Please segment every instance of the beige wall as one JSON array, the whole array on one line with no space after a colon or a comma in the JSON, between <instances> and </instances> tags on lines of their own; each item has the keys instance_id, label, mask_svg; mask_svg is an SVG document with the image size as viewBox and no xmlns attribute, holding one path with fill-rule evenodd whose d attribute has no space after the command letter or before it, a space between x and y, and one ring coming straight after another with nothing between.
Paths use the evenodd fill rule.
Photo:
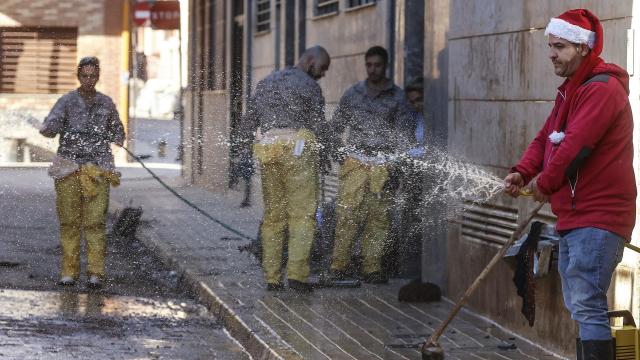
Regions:
<instances>
[{"instance_id":1,"label":"beige wall","mask_svg":"<svg viewBox=\"0 0 640 360\"><path fill-rule=\"evenodd\" d=\"M366 77L364 62L364 54L369 47L376 45L385 46L385 36L386 0L380 0L377 4L349 11L342 8L338 14L318 17L313 16L313 1L307 1L306 32L306 46L320 45L326 48L332 57L332 63L326 76L320 82L328 106L328 110L332 110L345 90L350 86ZM256 83L275 69L275 16L273 14L270 32L254 35L253 44L252 82L254 87ZM284 26L281 36L281 44L284 44ZM282 10L282 21L294 21L284 19L284 6ZM280 68L284 62L284 54L282 52ZM272 1L272 14L276 11ZM377 24L374 28L369 24Z\"/></svg>"},{"instance_id":2,"label":"beige wall","mask_svg":"<svg viewBox=\"0 0 640 360\"><path fill-rule=\"evenodd\" d=\"M552 106L557 87L563 80L554 75L547 56L547 46L544 30L549 18L572 8L585 7L590 9L603 20L605 35L604 60L626 66L627 30L631 25L632 1L512 1L498 0L476 1L454 0L452 4L449 40L449 150L453 154L484 166L501 176L516 162L545 120ZM527 337L564 354L572 354L576 328L562 304L560 283L556 272L539 282L537 288L536 324L530 329L520 311L521 303L511 279L512 271L502 262L475 294L470 302L472 308ZM454 226L448 234L448 287L450 297L457 298L496 252L496 247L478 239L463 234L460 226ZM484 207L484 215L489 222L491 210L519 213L520 220L531 208L531 203L526 200L514 201L499 197L495 202ZM612 286L612 295L629 287L629 267L619 267L617 278L621 280ZM554 221L550 210L546 207L542 213L546 221ZM618 306L631 306L630 302L618 298Z\"/></svg>"},{"instance_id":3,"label":"beige wall","mask_svg":"<svg viewBox=\"0 0 640 360\"><path fill-rule=\"evenodd\" d=\"M386 1L382 0L374 6L370 6L350 11L341 10L338 14L324 17L313 17L313 1L308 1L307 10L307 46L320 45L326 48L332 57L331 66L325 77L320 82L327 105L327 115L331 114L345 90L358 81L364 79L366 75L364 64L364 54L369 47L377 45L385 47L386 33L385 25L386 13Z\"/></svg>"},{"instance_id":4,"label":"beige wall","mask_svg":"<svg viewBox=\"0 0 640 360\"><path fill-rule=\"evenodd\" d=\"M25 1L21 0L2 0L0 4L0 27L34 26L53 27L78 27L78 57L91 56L98 56L101 61L101 79L98 85L98 90L108 94L117 104L119 100L119 90L121 75L120 55L121 51L120 34L122 26L121 12L122 0L68 0L62 1L52 0ZM17 99L17 96L0 94L0 108L10 107L15 108L31 104L28 99ZM57 97L46 95L28 96L39 101L38 108L46 109L50 108Z\"/></svg>"},{"instance_id":5,"label":"beige wall","mask_svg":"<svg viewBox=\"0 0 640 360\"><path fill-rule=\"evenodd\" d=\"M230 131L228 105L229 101L226 91L208 91L203 93L203 111L206 115L204 119L203 138L203 157L202 161L203 165L202 173L195 179L194 183L198 184L210 189L219 191L225 189L228 181L229 149L228 144Z\"/></svg>"},{"instance_id":6,"label":"beige wall","mask_svg":"<svg viewBox=\"0 0 640 360\"><path fill-rule=\"evenodd\" d=\"M350 11L340 10L339 14L323 17L313 17L313 1L307 0L306 43L308 47L316 44L324 46L332 55L332 65L327 75L320 83L327 102L327 116L331 115L335 106L346 89L366 76L363 55L369 47L375 45L385 46L386 36L385 22L387 5L385 0L380 0L377 4ZM187 110L183 135L185 150L185 177L195 183L202 184L212 190L221 191L226 190L226 179L228 168L228 149L224 143L229 138L229 106L228 89L219 91L202 93L203 105L203 147L202 170L197 169L198 159L191 154L197 154L197 145L190 139L192 126L197 123L197 111ZM276 68L275 60L276 30L275 1L271 1L271 30L255 35L252 29L245 29L245 36L249 36L252 44L251 83L253 90L257 83ZM298 11L296 7L296 19L285 19L284 2L281 7L280 58L279 68L284 67L285 22L297 21ZM198 72L192 76L192 81L200 82L202 74ZM373 30L370 24L383 24ZM191 101L185 101L186 108L191 108ZM227 72L230 72L230 61L227 61ZM227 59L230 55L230 49L227 49ZM230 34L230 26L226 32ZM231 8L227 2L227 9ZM189 97L193 95L187 91Z\"/></svg>"}]
</instances>

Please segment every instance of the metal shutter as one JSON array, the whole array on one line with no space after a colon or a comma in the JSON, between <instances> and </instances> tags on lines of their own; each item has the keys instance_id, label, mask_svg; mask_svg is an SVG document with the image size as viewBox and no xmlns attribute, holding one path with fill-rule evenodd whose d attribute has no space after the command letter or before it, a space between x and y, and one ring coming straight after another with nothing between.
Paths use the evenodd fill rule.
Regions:
<instances>
[{"instance_id":1,"label":"metal shutter","mask_svg":"<svg viewBox=\"0 0 640 360\"><path fill-rule=\"evenodd\" d=\"M39 94L44 93L63 93L73 89L76 85L77 37L77 28L0 28L0 92L7 93Z\"/></svg>"}]
</instances>

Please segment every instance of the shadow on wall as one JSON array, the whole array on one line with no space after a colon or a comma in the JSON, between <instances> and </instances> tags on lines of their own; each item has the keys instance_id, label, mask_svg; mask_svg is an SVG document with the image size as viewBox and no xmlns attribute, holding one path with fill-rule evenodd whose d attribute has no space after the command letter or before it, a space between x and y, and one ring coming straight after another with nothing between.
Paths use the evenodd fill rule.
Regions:
<instances>
[{"instance_id":1,"label":"shadow on wall","mask_svg":"<svg viewBox=\"0 0 640 360\"><path fill-rule=\"evenodd\" d=\"M425 116L426 125L427 141L439 148L446 149L448 140L448 47L444 47L437 55L437 67L440 74L438 78L425 77ZM439 286L444 295L447 290L446 282L447 276L447 230L442 221L427 221L424 229L422 246L421 279L422 283L431 283ZM444 216L441 209L446 208L447 204L434 199L428 202L430 206L423 209L423 216L431 219ZM428 176L424 179L426 192L438 179Z\"/></svg>"},{"instance_id":2,"label":"shadow on wall","mask_svg":"<svg viewBox=\"0 0 640 360\"><path fill-rule=\"evenodd\" d=\"M430 135L429 139L436 142L439 147L446 148L448 137L448 77L447 75L449 70L448 61L448 46L438 53L437 61L437 65L440 76L436 78L425 77L425 109L427 114L426 125Z\"/></svg>"}]
</instances>

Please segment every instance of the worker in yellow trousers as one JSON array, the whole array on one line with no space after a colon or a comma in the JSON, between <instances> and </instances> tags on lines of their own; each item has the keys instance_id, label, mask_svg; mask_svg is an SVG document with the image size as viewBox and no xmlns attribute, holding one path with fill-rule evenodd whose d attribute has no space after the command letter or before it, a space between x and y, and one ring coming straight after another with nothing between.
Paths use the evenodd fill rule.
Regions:
<instances>
[{"instance_id":1,"label":"worker in yellow trousers","mask_svg":"<svg viewBox=\"0 0 640 360\"><path fill-rule=\"evenodd\" d=\"M339 190L336 208L336 215L337 219L332 270L336 271L343 271L350 264L353 244L356 235L362 224L364 224L362 238L363 274L378 274L382 272L381 259L384 253L384 247L390 224L388 212L391 201L389 192L384 188L389 176L385 163L367 163L348 157L340 168L339 177Z\"/></svg>"},{"instance_id":2,"label":"worker in yellow trousers","mask_svg":"<svg viewBox=\"0 0 640 360\"><path fill-rule=\"evenodd\" d=\"M315 232L318 185L318 170L325 167L330 152L327 150L328 124L324 111L325 104L321 89L317 81L324 76L330 65L330 56L324 48L316 46L305 50L296 66L273 72L259 82L253 95L248 102L247 110L238 127L238 145L244 158L252 158L248 153L253 145L253 154L260 164L263 190L264 215L260 239L262 246L264 276L269 291L284 290L284 283L281 268L284 245L288 235L288 254L287 275L289 288L301 292L312 292L312 284L308 283L310 251Z\"/></svg>"},{"instance_id":3,"label":"worker in yellow trousers","mask_svg":"<svg viewBox=\"0 0 640 360\"><path fill-rule=\"evenodd\" d=\"M389 211L391 200L389 181L391 165L390 161L394 154L402 153L404 148L410 148L413 143L411 136L414 122L403 91L385 76L389 60L388 52L383 47L375 46L366 51L364 58L368 79L359 82L347 90L341 98L333 116L331 125L337 139L348 129L348 135L339 159L343 161L339 172L338 195L336 207L336 223L333 258L331 266L332 279L341 280L349 276L348 272L351 261L353 244L360 229L364 229L362 236L363 275L366 282L373 283L388 283L387 275L382 268L381 261L385 250L390 224Z\"/></svg>"},{"instance_id":4,"label":"worker in yellow trousers","mask_svg":"<svg viewBox=\"0 0 640 360\"><path fill-rule=\"evenodd\" d=\"M88 267L88 287L101 288L105 275L106 230L105 226L109 199L109 185L119 185L119 176L115 171L115 166L110 144L123 145L125 137L124 129L113 101L107 96L97 91L95 87L99 78L100 64L96 57L85 57L80 60L76 71L81 87L62 96L56 103L40 128L40 133L47 137L59 136L59 147L48 172L55 182L57 211L60 223L60 236L62 252L61 271L59 284L65 286L75 285L80 275L80 250L81 238L83 234L87 243Z\"/></svg>"},{"instance_id":5,"label":"worker in yellow trousers","mask_svg":"<svg viewBox=\"0 0 640 360\"><path fill-rule=\"evenodd\" d=\"M88 274L102 279L105 275L106 229L106 219L109 201L109 186L119 184L119 178L112 172L106 172L93 165L82 165L79 170L61 179L55 180L55 187L57 195L56 208L60 223L60 236L62 252L62 277L78 278L80 274L80 256L81 236L83 232L87 245Z\"/></svg>"},{"instance_id":6,"label":"worker in yellow trousers","mask_svg":"<svg viewBox=\"0 0 640 360\"><path fill-rule=\"evenodd\" d=\"M288 279L304 283L309 275L309 256L315 231L315 215L317 207L318 187L318 148L315 142L315 136L307 130L294 131L290 140L282 140L282 135L273 138L274 142L264 141L276 131L271 130L259 143L254 145L254 153L261 166L264 212L263 224L261 228L261 234L263 242L263 267L267 284L276 284L281 282L281 267L285 233L288 233L288 254L287 273ZM297 156L295 148L303 140L305 149Z\"/></svg>"}]
</instances>

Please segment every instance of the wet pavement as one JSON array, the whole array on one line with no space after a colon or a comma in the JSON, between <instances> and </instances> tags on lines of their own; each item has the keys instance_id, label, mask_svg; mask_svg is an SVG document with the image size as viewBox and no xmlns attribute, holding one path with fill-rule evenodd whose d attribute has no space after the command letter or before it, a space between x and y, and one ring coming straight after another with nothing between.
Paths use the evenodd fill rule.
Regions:
<instances>
[{"instance_id":1,"label":"wet pavement","mask_svg":"<svg viewBox=\"0 0 640 360\"><path fill-rule=\"evenodd\" d=\"M129 169L124 174L122 187L112 196L113 207L142 206L144 223L138 230L138 237L166 262L175 266L180 276L208 307L218 315L231 334L257 359L419 359L421 343L447 315L453 305L445 299L441 302L409 304L398 302L398 291L408 280L394 279L387 285L363 284L362 288L346 289L328 288L316 289L312 294L301 294L290 290L267 292L259 262L252 256L239 250L239 246L247 245L250 241L226 230L188 207L139 169ZM441 341L449 359L457 360L478 359L524 360L561 358L474 313L463 311L448 328ZM216 218L249 236L256 236L262 214L259 189L257 185L252 208L239 208L243 195L240 191L214 193L195 186L184 185L175 173L174 178L164 178L181 194Z\"/></svg>"},{"instance_id":2,"label":"wet pavement","mask_svg":"<svg viewBox=\"0 0 640 360\"><path fill-rule=\"evenodd\" d=\"M128 144L128 148L135 154L144 158L145 162L152 163L171 163L177 164L181 163L178 159L180 142L180 125L178 121L174 120L162 120L142 118L132 118L129 124L130 134L131 139Z\"/></svg>"},{"instance_id":3,"label":"wet pavement","mask_svg":"<svg viewBox=\"0 0 640 360\"><path fill-rule=\"evenodd\" d=\"M192 299L188 292L181 288L176 271L164 266L152 252L135 239L109 239L107 263L108 281L102 291L89 291L84 284L84 275L76 287L62 289L55 285L58 276L59 258L58 232L53 185L44 168L14 169L0 167L0 241L2 248L0 255L0 359L248 359L249 355L228 334L218 320Z\"/></svg>"}]
</instances>

